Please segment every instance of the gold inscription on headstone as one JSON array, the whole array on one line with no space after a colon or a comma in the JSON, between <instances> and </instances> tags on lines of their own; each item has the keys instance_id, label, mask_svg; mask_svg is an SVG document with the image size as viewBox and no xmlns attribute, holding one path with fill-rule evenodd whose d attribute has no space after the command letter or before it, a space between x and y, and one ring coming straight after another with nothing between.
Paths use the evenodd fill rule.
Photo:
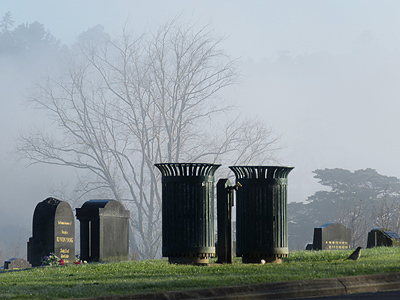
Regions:
<instances>
[{"instance_id":1,"label":"gold inscription on headstone","mask_svg":"<svg viewBox=\"0 0 400 300\"><path fill-rule=\"evenodd\" d=\"M74 237L68 237L72 235L70 233L72 230L73 223L71 220L70 222L66 221L58 220L57 223L60 227L58 227L56 238L56 242L59 243L65 243L63 246L66 247L71 247L74 245L69 245L74 243ZM64 262L65 264L69 264L71 260L70 261L71 250L73 253L73 249L67 248L60 248L60 254L59 252L60 257ZM69 244L68 246L66 245L65 244ZM68 227L65 226L70 226Z\"/></svg>"},{"instance_id":2,"label":"gold inscription on headstone","mask_svg":"<svg viewBox=\"0 0 400 300\"><path fill-rule=\"evenodd\" d=\"M63 237L57 237L57 242L62 242L71 243L75 242L73 240L73 238Z\"/></svg>"},{"instance_id":3,"label":"gold inscription on headstone","mask_svg":"<svg viewBox=\"0 0 400 300\"><path fill-rule=\"evenodd\" d=\"M329 250L342 250L349 249L349 247L348 242L344 241L326 241L326 244Z\"/></svg>"},{"instance_id":4,"label":"gold inscription on headstone","mask_svg":"<svg viewBox=\"0 0 400 300\"><path fill-rule=\"evenodd\" d=\"M70 222L58 221L58 225L67 225L69 226L73 223L71 222Z\"/></svg>"}]
</instances>

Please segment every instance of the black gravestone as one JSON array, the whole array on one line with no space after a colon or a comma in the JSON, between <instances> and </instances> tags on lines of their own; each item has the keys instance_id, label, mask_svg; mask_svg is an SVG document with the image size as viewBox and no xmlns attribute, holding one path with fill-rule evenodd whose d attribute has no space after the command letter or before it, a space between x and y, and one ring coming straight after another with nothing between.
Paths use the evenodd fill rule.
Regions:
<instances>
[{"instance_id":1,"label":"black gravestone","mask_svg":"<svg viewBox=\"0 0 400 300\"><path fill-rule=\"evenodd\" d=\"M32 266L28 261L22 258L13 258L6 261L5 261L4 265L4 269L22 269L31 268Z\"/></svg>"},{"instance_id":2,"label":"black gravestone","mask_svg":"<svg viewBox=\"0 0 400 300\"><path fill-rule=\"evenodd\" d=\"M390 230L381 228L373 228L368 234L367 244L367 248L377 247L384 246L394 246L399 247L400 245L400 237L394 232Z\"/></svg>"},{"instance_id":3,"label":"black gravestone","mask_svg":"<svg viewBox=\"0 0 400 300\"><path fill-rule=\"evenodd\" d=\"M80 223L81 254L81 259L89 261L103 262L108 261L115 261L128 260L129 256L129 222L130 212L124 208L122 204L115 200L91 200L84 203L81 208L76 208L76 215Z\"/></svg>"},{"instance_id":4,"label":"black gravestone","mask_svg":"<svg viewBox=\"0 0 400 300\"><path fill-rule=\"evenodd\" d=\"M351 230L343 225L339 223L327 223L317 228L314 228L313 250L347 250L351 248Z\"/></svg>"},{"instance_id":5,"label":"black gravestone","mask_svg":"<svg viewBox=\"0 0 400 300\"><path fill-rule=\"evenodd\" d=\"M75 236L75 226L73 213L70 205L66 202L53 198L47 198L47 199L37 204L34 212L33 221L33 236L29 239L28 246L28 260L34 267L42 264L43 257L53 253L65 262L65 264L73 264L75 261L75 244L74 240Z\"/></svg>"}]
</instances>

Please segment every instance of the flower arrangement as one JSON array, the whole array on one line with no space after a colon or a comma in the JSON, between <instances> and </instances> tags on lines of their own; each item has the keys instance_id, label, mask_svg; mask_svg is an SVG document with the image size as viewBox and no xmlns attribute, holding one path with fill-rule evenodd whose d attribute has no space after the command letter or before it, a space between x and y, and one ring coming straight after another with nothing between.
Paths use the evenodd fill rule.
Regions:
<instances>
[{"instance_id":1,"label":"flower arrangement","mask_svg":"<svg viewBox=\"0 0 400 300\"><path fill-rule=\"evenodd\" d=\"M52 252L47 256L44 256L42 260L42 266L58 266L63 265L65 264L63 259L61 259Z\"/></svg>"},{"instance_id":2,"label":"flower arrangement","mask_svg":"<svg viewBox=\"0 0 400 300\"><path fill-rule=\"evenodd\" d=\"M74 264L87 264L87 261L85 260L82 261L78 255L76 255Z\"/></svg>"},{"instance_id":3,"label":"flower arrangement","mask_svg":"<svg viewBox=\"0 0 400 300\"><path fill-rule=\"evenodd\" d=\"M65 261L64 260L59 258L55 253L51 252L48 256L44 256L42 260L42 266L61 266L65 265ZM87 264L87 261L85 260L82 261L78 255L75 258L74 264L78 265L83 264Z\"/></svg>"}]
</instances>

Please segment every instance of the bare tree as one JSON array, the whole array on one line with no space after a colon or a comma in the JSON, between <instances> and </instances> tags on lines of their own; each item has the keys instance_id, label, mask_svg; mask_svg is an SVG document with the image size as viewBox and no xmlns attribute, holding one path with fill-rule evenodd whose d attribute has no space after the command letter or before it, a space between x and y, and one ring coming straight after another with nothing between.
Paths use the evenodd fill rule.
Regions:
<instances>
[{"instance_id":1,"label":"bare tree","mask_svg":"<svg viewBox=\"0 0 400 300\"><path fill-rule=\"evenodd\" d=\"M386 195L381 199L371 204L371 214L370 218L372 221L374 226L392 230L398 233L400 232L400 206L399 197Z\"/></svg>"},{"instance_id":2,"label":"bare tree","mask_svg":"<svg viewBox=\"0 0 400 300\"><path fill-rule=\"evenodd\" d=\"M372 228L377 227L393 230L395 232L400 232L400 205L398 197L389 195L384 195L383 197L365 201L361 200L362 199L352 201L351 207L347 206L345 200L340 204L338 208L339 213L337 217L338 221L352 230L352 246L357 247L361 245L366 245L367 241L367 234Z\"/></svg>"},{"instance_id":3,"label":"bare tree","mask_svg":"<svg viewBox=\"0 0 400 300\"><path fill-rule=\"evenodd\" d=\"M235 83L237 76L235 64L219 47L221 40L213 38L207 27L197 30L193 27L173 20L152 33L136 38L125 29L119 40L113 40L103 35L97 40L92 37L88 43L82 43L69 61L67 75L59 80L49 76L45 83L40 84L32 99L39 107L48 111L61 135L49 135L43 130L37 130L21 138L18 150L21 157L29 159L31 163L42 163L67 166L90 171L94 176L80 181L82 193L107 195L126 204L132 215L130 222L134 236L136 255L140 258L152 258L157 256L161 241L161 209L160 175L153 165L159 162L211 162L228 160L234 163L263 163L276 149L277 136L261 122L241 121L233 116L233 121L223 126L214 125L233 114L232 106L222 104L217 95L220 90Z\"/></svg>"},{"instance_id":4,"label":"bare tree","mask_svg":"<svg viewBox=\"0 0 400 300\"><path fill-rule=\"evenodd\" d=\"M368 208L364 200L358 199L353 199L353 201L343 201L339 202L338 207L338 211L336 221L351 229L352 237L352 247L355 248L361 245L364 246L366 243L366 238L368 231L368 220L367 216L368 212Z\"/></svg>"}]
</instances>

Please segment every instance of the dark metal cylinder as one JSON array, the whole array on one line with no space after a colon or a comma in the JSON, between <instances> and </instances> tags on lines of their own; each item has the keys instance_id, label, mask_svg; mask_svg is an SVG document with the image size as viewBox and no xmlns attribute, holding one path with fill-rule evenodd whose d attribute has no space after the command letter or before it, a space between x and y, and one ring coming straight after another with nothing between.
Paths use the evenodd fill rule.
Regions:
<instances>
[{"instance_id":1,"label":"dark metal cylinder","mask_svg":"<svg viewBox=\"0 0 400 300\"><path fill-rule=\"evenodd\" d=\"M164 257L169 257L170 263L192 263L199 264L208 263L210 257L215 255L214 220L214 173L220 165L214 164L192 163L163 163L154 165L162 172L162 253Z\"/></svg>"},{"instance_id":2,"label":"dark metal cylinder","mask_svg":"<svg viewBox=\"0 0 400 300\"><path fill-rule=\"evenodd\" d=\"M230 169L236 174L236 181L242 185L236 193L237 212L236 213L236 230L237 246L236 250L237 256L241 256L244 263L260 263L261 259L267 262L281 262L283 258L288 256L287 203L287 176L294 167L272 166L231 166Z\"/></svg>"}]
</instances>

